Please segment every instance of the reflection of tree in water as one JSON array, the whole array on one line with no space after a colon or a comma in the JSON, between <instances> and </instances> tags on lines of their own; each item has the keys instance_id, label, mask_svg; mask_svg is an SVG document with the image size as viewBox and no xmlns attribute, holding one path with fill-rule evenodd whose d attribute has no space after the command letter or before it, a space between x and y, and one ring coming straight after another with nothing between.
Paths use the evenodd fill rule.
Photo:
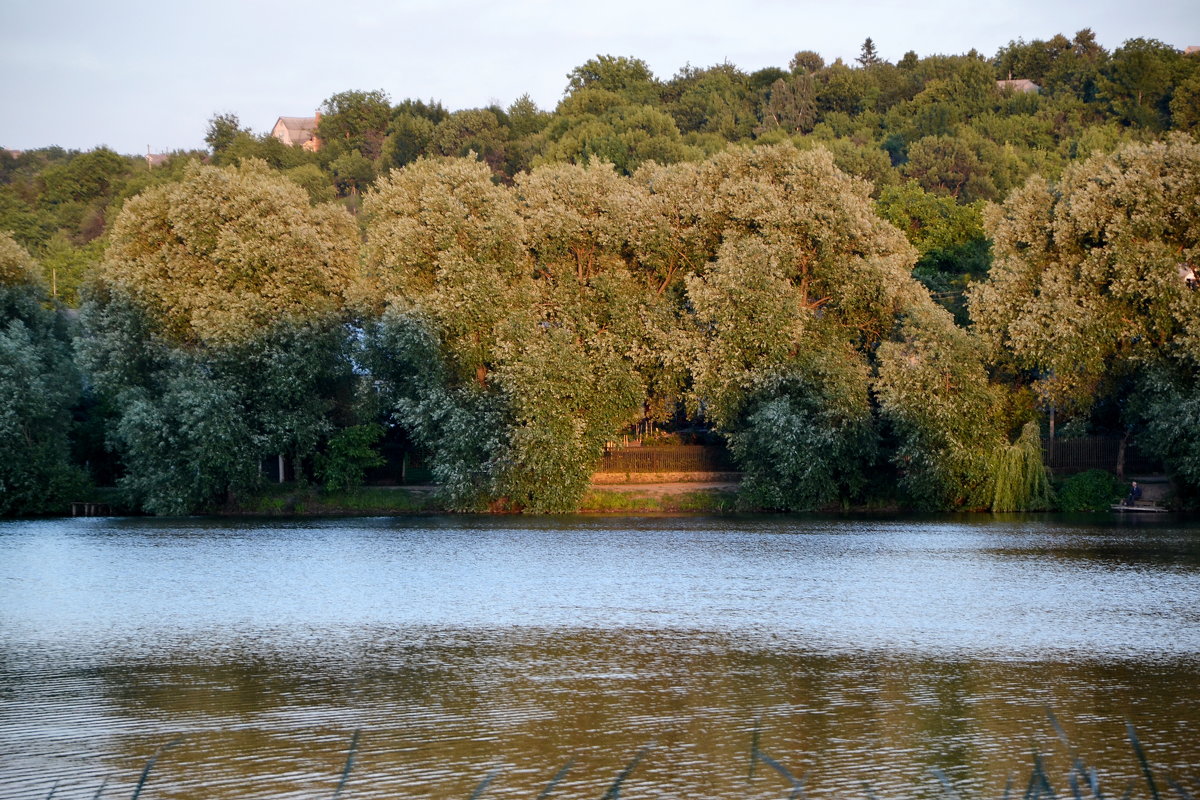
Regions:
<instances>
[{"instance_id":1,"label":"reflection of tree in water","mask_svg":"<svg viewBox=\"0 0 1200 800\"><path fill-rule=\"evenodd\" d=\"M959 662L927 663L918 680L908 688L918 728L913 736L925 745L920 751L926 766L939 769L960 783L974 783L987 776L978 774L976 767L986 770L987 760L980 764L976 736L975 722L970 706L970 699L978 694L978 688L971 679L970 665Z\"/></svg>"},{"instance_id":2,"label":"reflection of tree in water","mask_svg":"<svg viewBox=\"0 0 1200 800\"><path fill-rule=\"evenodd\" d=\"M673 631L515 630L492 632L465 629L451 632L378 631L334 641L306 640L289 653L207 652L176 648L152 663L126 662L96 672L111 707L99 724L118 730L107 742L109 774L131 783L153 748L181 734L185 740L156 763L153 785L157 797L237 797L264 797L333 791L354 729L363 731L349 788L357 797L468 796L484 776L499 768L486 797L533 797L568 760L575 764L555 792L564 797L599 796L638 750L656 743L626 782L623 793L739 798L780 797L780 775L761 768L748 783L747 769L753 729L758 724L762 748L798 776L806 774L809 797L857 795L868 782L877 797L907 797L937 789L929 768L939 768L967 793L998 794L1008 775L1028 776L1033 746L1048 754L1047 771L1060 780L1070 765L1047 720L1046 708L1055 709L1079 751L1100 768L1111 792L1140 773L1123 733L1125 718L1135 721L1157 768L1180 777L1200 758L1195 719L1181 718L1179 709L1197 707L1200 683L1194 664L1072 664L930 660L883 654L814 655L799 648L761 649L712 633Z\"/></svg>"}]
</instances>

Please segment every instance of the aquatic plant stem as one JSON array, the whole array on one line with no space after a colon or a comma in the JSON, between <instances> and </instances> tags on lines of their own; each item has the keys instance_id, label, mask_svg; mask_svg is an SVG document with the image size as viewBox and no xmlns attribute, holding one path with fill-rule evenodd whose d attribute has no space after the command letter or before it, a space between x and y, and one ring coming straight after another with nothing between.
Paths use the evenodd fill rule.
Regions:
<instances>
[{"instance_id":1,"label":"aquatic plant stem","mask_svg":"<svg viewBox=\"0 0 1200 800\"><path fill-rule=\"evenodd\" d=\"M137 800L147 780L148 776L155 764L159 756L167 750L177 745L183 741L181 736L164 745L160 746L148 760L141 774L131 798L131 800Z\"/></svg>"},{"instance_id":2,"label":"aquatic plant stem","mask_svg":"<svg viewBox=\"0 0 1200 800\"><path fill-rule=\"evenodd\" d=\"M341 777L333 795L335 799L340 795L347 781L352 770L359 740L361 729L357 729L354 733L351 740L347 757Z\"/></svg>"}]
</instances>

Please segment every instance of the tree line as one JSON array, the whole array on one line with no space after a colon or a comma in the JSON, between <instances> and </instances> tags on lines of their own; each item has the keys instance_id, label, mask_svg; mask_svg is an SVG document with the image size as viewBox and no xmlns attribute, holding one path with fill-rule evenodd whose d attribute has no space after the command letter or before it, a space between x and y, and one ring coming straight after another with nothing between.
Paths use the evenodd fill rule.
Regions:
<instances>
[{"instance_id":1,"label":"tree line","mask_svg":"<svg viewBox=\"0 0 1200 800\"><path fill-rule=\"evenodd\" d=\"M1139 39L1107 54L1084 30L1073 39L1012 43L988 61L975 54L882 62L868 39L855 68L801 51L786 69L745 74L726 64L658 81L640 60L601 56L572 71L559 109L541 113L525 98L509 108L447 113L437 102L391 104L382 92L344 92L324 102L316 154L247 131L228 115L213 118L204 157L181 154L153 171L102 148L80 155L38 150L0 164L0 273L3 277L0 365L6 410L0 428L0 512L30 513L51 509L90 480L118 481L136 505L159 514L209 509L258 488L263 457L281 453L326 486L352 486L377 459L380 441L398 438L425 454L450 508L574 509L607 440L641 421L709 427L725 440L745 475L741 496L749 507L799 509L888 497L922 508L1037 508L1049 503L1037 434L1052 412L1062 434L1129 430L1170 468L1185 490L1200 488L1199 295L1195 290L1200 156L1193 119L1200 59ZM1008 73L1040 82L1042 94L1014 94L995 83Z\"/></svg>"}]
</instances>

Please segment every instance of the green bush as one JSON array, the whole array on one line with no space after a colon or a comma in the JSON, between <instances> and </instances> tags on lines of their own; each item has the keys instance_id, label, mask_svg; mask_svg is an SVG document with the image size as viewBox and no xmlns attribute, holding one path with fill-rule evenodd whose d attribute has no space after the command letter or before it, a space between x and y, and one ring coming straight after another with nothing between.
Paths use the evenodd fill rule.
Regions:
<instances>
[{"instance_id":1,"label":"green bush","mask_svg":"<svg viewBox=\"0 0 1200 800\"><path fill-rule=\"evenodd\" d=\"M1057 492L1059 509L1063 511L1096 511L1105 510L1122 495L1122 487L1114 475L1104 470L1094 469L1067 477Z\"/></svg>"},{"instance_id":2,"label":"green bush","mask_svg":"<svg viewBox=\"0 0 1200 800\"><path fill-rule=\"evenodd\" d=\"M346 427L331 437L326 453L317 455L317 471L327 491L334 492L350 491L362 485L367 470L384 465L385 461L375 448L376 443L382 438L384 431L382 425L369 424Z\"/></svg>"}]
</instances>

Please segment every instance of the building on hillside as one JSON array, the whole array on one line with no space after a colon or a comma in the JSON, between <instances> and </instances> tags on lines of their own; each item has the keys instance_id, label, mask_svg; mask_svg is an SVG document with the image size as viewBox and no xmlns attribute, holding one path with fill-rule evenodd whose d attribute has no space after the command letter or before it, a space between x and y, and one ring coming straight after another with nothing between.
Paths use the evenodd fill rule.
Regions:
<instances>
[{"instance_id":1,"label":"building on hillside","mask_svg":"<svg viewBox=\"0 0 1200 800\"><path fill-rule=\"evenodd\" d=\"M1002 91L1010 90L1019 93L1040 93L1040 86L1028 79L1010 79L996 80L997 87Z\"/></svg>"},{"instance_id":2,"label":"building on hillside","mask_svg":"<svg viewBox=\"0 0 1200 800\"><path fill-rule=\"evenodd\" d=\"M292 146L298 145L311 152L317 151L320 145L316 133L319 120L319 115L312 117L279 117L271 131L271 135L287 145Z\"/></svg>"},{"instance_id":3,"label":"building on hillside","mask_svg":"<svg viewBox=\"0 0 1200 800\"><path fill-rule=\"evenodd\" d=\"M1184 49L1184 55L1200 54L1200 46L1195 45L1189 46Z\"/></svg>"}]
</instances>

